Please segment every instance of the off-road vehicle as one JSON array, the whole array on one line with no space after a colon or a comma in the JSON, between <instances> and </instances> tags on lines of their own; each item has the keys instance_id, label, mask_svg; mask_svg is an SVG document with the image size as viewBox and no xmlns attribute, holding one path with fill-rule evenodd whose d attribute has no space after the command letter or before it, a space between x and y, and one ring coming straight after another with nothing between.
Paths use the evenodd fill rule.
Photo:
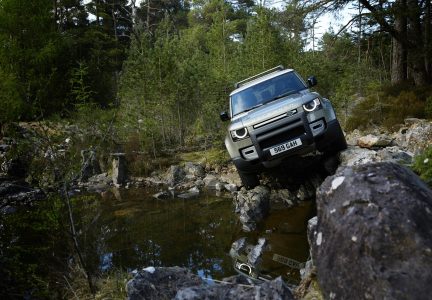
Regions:
<instances>
[{"instance_id":1,"label":"off-road vehicle","mask_svg":"<svg viewBox=\"0 0 432 300\"><path fill-rule=\"evenodd\" d=\"M308 78L307 83L292 69L285 69L282 65L246 79L235 84L235 89L230 95L230 111L221 113L220 117L224 121L231 120L225 140L226 147L238 171L243 183L246 188L251 188L259 184L257 174L265 168L269 168L279 165L284 159L318 152L326 154L333 154L345 149L347 146L345 138L330 101L309 89L318 83L314 76Z\"/></svg>"}]
</instances>

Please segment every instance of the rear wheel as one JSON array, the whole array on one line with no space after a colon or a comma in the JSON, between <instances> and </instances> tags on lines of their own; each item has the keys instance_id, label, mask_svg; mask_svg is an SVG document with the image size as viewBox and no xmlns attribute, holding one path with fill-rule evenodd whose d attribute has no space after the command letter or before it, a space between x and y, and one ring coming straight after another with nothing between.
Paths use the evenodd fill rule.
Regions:
<instances>
[{"instance_id":1,"label":"rear wheel","mask_svg":"<svg viewBox=\"0 0 432 300\"><path fill-rule=\"evenodd\" d=\"M259 182L258 177L256 173L245 172L240 170L238 170L239 175L243 184L246 189L251 189L259 185Z\"/></svg>"}]
</instances>

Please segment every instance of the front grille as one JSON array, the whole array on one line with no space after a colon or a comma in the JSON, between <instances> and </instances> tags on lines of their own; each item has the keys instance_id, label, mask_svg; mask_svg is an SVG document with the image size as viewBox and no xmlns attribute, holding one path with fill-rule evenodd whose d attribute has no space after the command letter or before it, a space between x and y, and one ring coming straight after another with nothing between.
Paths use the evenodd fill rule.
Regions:
<instances>
[{"instance_id":1,"label":"front grille","mask_svg":"<svg viewBox=\"0 0 432 300\"><path fill-rule=\"evenodd\" d=\"M303 126L300 126L293 128L276 135L264 140L259 141L259 146L260 144L261 149L265 149L294 139L304 134L305 134L305 130Z\"/></svg>"}]
</instances>

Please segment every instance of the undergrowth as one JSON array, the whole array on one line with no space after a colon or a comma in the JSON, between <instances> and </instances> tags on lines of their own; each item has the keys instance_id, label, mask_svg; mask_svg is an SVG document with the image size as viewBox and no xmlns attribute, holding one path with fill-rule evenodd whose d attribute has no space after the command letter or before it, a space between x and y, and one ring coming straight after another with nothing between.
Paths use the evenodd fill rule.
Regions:
<instances>
[{"instance_id":1,"label":"undergrowth","mask_svg":"<svg viewBox=\"0 0 432 300\"><path fill-rule=\"evenodd\" d=\"M382 87L378 87L370 90L367 96L358 103L353 109L347 121L345 128L348 132L354 129L366 129L375 126L383 126L388 129L392 129L395 125L403 123L404 119L409 117L418 118L432 117L432 87L411 87L407 84L401 84L396 86Z\"/></svg>"}]
</instances>

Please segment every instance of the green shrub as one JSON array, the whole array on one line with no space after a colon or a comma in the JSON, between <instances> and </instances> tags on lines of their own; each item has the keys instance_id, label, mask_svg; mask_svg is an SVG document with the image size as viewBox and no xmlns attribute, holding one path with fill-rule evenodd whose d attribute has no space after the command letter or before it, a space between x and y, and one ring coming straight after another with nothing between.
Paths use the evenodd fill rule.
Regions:
<instances>
[{"instance_id":1,"label":"green shrub","mask_svg":"<svg viewBox=\"0 0 432 300\"><path fill-rule=\"evenodd\" d=\"M432 146L430 146L421 154L417 156L416 157L414 161L413 168L416 173L426 182L430 185L432 186Z\"/></svg>"},{"instance_id":2,"label":"green shrub","mask_svg":"<svg viewBox=\"0 0 432 300\"><path fill-rule=\"evenodd\" d=\"M424 89L420 89L408 91L402 91L398 94L396 96L393 90L389 94L389 90L383 89L382 90L373 92L360 102L354 107L348 120L345 127L349 131L357 128L360 129L365 129L372 126L384 126L390 130L395 125L403 123L404 119L410 117L421 118L425 117L426 102L424 96L426 93Z\"/></svg>"}]
</instances>

